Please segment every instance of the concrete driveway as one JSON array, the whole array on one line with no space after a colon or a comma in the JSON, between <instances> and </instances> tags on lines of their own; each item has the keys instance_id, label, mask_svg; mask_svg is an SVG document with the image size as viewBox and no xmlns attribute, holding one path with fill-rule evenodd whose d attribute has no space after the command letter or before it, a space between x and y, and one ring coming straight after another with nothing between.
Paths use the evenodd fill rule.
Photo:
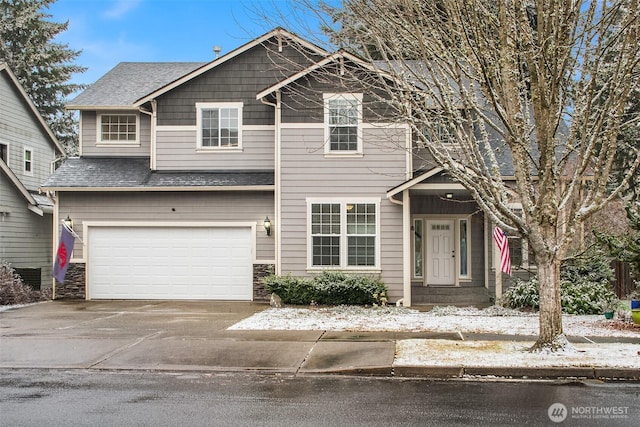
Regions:
<instances>
[{"instance_id":1,"label":"concrete driveway","mask_svg":"<svg viewBox=\"0 0 640 427\"><path fill-rule=\"evenodd\" d=\"M287 373L340 371L355 368L391 370L395 349L395 337L355 340L346 333L343 340L338 332L326 335L324 331L227 331L228 327L257 312L269 308L267 304L241 302L116 301L92 301L56 300L0 313L0 368L53 368L196 370L255 370Z\"/></svg>"}]
</instances>

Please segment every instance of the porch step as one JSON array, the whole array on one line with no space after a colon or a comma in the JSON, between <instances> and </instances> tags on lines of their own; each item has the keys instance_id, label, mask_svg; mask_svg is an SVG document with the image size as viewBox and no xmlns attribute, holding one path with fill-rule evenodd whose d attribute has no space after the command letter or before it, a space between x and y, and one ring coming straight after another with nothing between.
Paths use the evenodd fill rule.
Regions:
<instances>
[{"instance_id":1,"label":"porch step","mask_svg":"<svg viewBox=\"0 0 640 427\"><path fill-rule=\"evenodd\" d=\"M486 288L482 287L420 287L412 287L412 304L445 305L454 305L458 306L463 305L484 306L493 304L493 300Z\"/></svg>"}]
</instances>

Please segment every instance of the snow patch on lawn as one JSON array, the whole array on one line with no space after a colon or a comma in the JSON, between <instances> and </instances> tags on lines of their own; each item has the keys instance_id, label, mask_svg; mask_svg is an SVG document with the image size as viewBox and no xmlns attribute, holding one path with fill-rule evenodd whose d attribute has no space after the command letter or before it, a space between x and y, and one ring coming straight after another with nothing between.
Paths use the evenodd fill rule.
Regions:
<instances>
[{"instance_id":1,"label":"snow patch on lawn","mask_svg":"<svg viewBox=\"0 0 640 427\"><path fill-rule=\"evenodd\" d=\"M403 307L368 308L356 306L339 306L313 309L301 308L270 308L254 315L230 327L231 330L315 330L359 332L363 331L434 332L493 333L497 334L538 336L539 331L538 315L534 313L527 313L496 307L480 310L475 308L437 307L427 313ZM567 336L634 337L640 338L640 332L632 330L618 330L610 327L611 322L600 315L563 315L564 332Z\"/></svg>"},{"instance_id":2,"label":"snow patch on lawn","mask_svg":"<svg viewBox=\"0 0 640 427\"><path fill-rule=\"evenodd\" d=\"M435 339L430 340L416 339L396 341L396 355L394 366L451 366L474 367L596 367L640 369L640 345L616 343L598 344L574 344L574 351L551 353L531 353L526 350L533 345L533 342L495 341L458 341Z\"/></svg>"}]
</instances>

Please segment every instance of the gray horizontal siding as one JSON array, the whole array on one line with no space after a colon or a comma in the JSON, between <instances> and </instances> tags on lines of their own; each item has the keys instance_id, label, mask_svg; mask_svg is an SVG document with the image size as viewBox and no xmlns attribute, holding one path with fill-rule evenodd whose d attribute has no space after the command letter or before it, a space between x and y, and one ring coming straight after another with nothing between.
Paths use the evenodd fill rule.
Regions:
<instances>
[{"instance_id":1,"label":"gray horizontal siding","mask_svg":"<svg viewBox=\"0 0 640 427\"><path fill-rule=\"evenodd\" d=\"M0 206L2 211L9 211L8 215L0 216L0 259L8 261L15 268L42 268L41 281L41 287L51 287L52 283L51 274L53 241L52 240L52 215L40 216L28 210L26 202L22 195L18 193L3 173L0 173Z\"/></svg>"},{"instance_id":2,"label":"gray horizontal siding","mask_svg":"<svg viewBox=\"0 0 640 427\"><path fill-rule=\"evenodd\" d=\"M158 170L213 170L217 169L232 170L247 170L274 169L274 130L258 130L242 129L242 152L208 151L197 151L196 127L192 129L179 128L175 129L167 128L159 128L157 132L156 147L156 166Z\"/></svg>"},{"instance_id":3,"label":"gray horizontal siding","mask_svg":"<svg viewBox=\"0 0 640 427\"><path fill-rule=\"evenodd\" d=\"M138 113L140 126L139 133L139 145L122 147L115 144L112 148L105 143L100 144L98 141L98 113L94 111L81 111L81 127L80 125L81 136L80 141L82 145L81 151L83 156L150 156L151 126L151 118L147 115ZM131 114L131 111L110 111L104 113L111 114Z\"/></svg>"},{"instance_id":4,"label":"gray horizontal siding","mask_svg":"<svg viewBox=\"0 0 640 427\"><path fill-rule=\"evenodd\" d=\"M273 194L269 192L251 192L241 193L219 192L176 192L144 193L114 192L88 193L59 193L59 215L62 219L68 215L74 220L74 229L82 237L82 225L84 221L137 221L144 222L163 221L254 222L261 224L267 215L272 219L274 209ZM257 248L256 257L260 260L273 260L275 256L273 237L267 237L262 227L258 226L256 230L257 236ZM73 257L77 259L84 258L83 245L76 240Z\"/></svg>"},{"instance_id":5,"label":"gray horizontal siding","mask_svg":"<svg viewBox=\"0 0 640 427\"><path fill-rule=\"evenodd\" d=\"M12 82L4 72L0 72L0 143L7 145L9 157L7 164L20 180L26 188L35 192L49 175L51 171L51 163L55 158L55 154L53 144L39 122L37 118L17 90ZM24 151L25 147L31 148L33 153L32 162L33 174L24 174Z\"/></svg>"},{"instance_id":6,"label":"gray horizontal siding","mask_svg":"<svg viewBox=\"0 0 640 427\"><path fill-rule=\"evenodd\" d=\"M360 157L339 158L325 157L323 148L324 129L306 129L297 128L282 130L282 272L297 275L307 275L307 197L335 198L342 197L364 198L369 197L381 199L380 216L381 277L389 287L391 300L396 300L402 297L403 281L402 207L391 203L386 198L386 190L404 181L405 151L399 148L404 136L402 131L386 129L367 129L364 135L364 155Z\"/></svg>"}]
</instances>

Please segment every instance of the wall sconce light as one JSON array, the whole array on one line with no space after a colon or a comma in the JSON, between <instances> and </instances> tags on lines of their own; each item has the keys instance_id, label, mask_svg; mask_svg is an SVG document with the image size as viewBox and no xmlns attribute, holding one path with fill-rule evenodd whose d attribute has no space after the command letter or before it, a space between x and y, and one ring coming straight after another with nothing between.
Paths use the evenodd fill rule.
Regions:
<instances>
[{"instance_id":1,"label":"wall sconce light","mask_svg":"<svg viewBox=\"0 0 640 427\"><path fill-rule=\"evenodd\" d=\"M271 225L272 227L271 221L267 215L263 223L267 236L271 236Z\"/></svg>"},{"instance_id":2,"label":"wall sconce light","mask_svg":"<svg viewBox=\"0 0 640 427\"><path fill-rule=\"evenodd\" d=\"M453 197L453 193L446 193L445 195L446 199L452 199Z\"/></svg>"},{"instance_id":3,"label":"wall sconce light","mask_svg":"<svg viewBox=\"0 0 640 427\"><path fill-rule=\"evenodd\" d=\"M73 220L67 214L67 217L62 221L65 226L70 230L73 230Z\"/></svg>"}]
</instances>

